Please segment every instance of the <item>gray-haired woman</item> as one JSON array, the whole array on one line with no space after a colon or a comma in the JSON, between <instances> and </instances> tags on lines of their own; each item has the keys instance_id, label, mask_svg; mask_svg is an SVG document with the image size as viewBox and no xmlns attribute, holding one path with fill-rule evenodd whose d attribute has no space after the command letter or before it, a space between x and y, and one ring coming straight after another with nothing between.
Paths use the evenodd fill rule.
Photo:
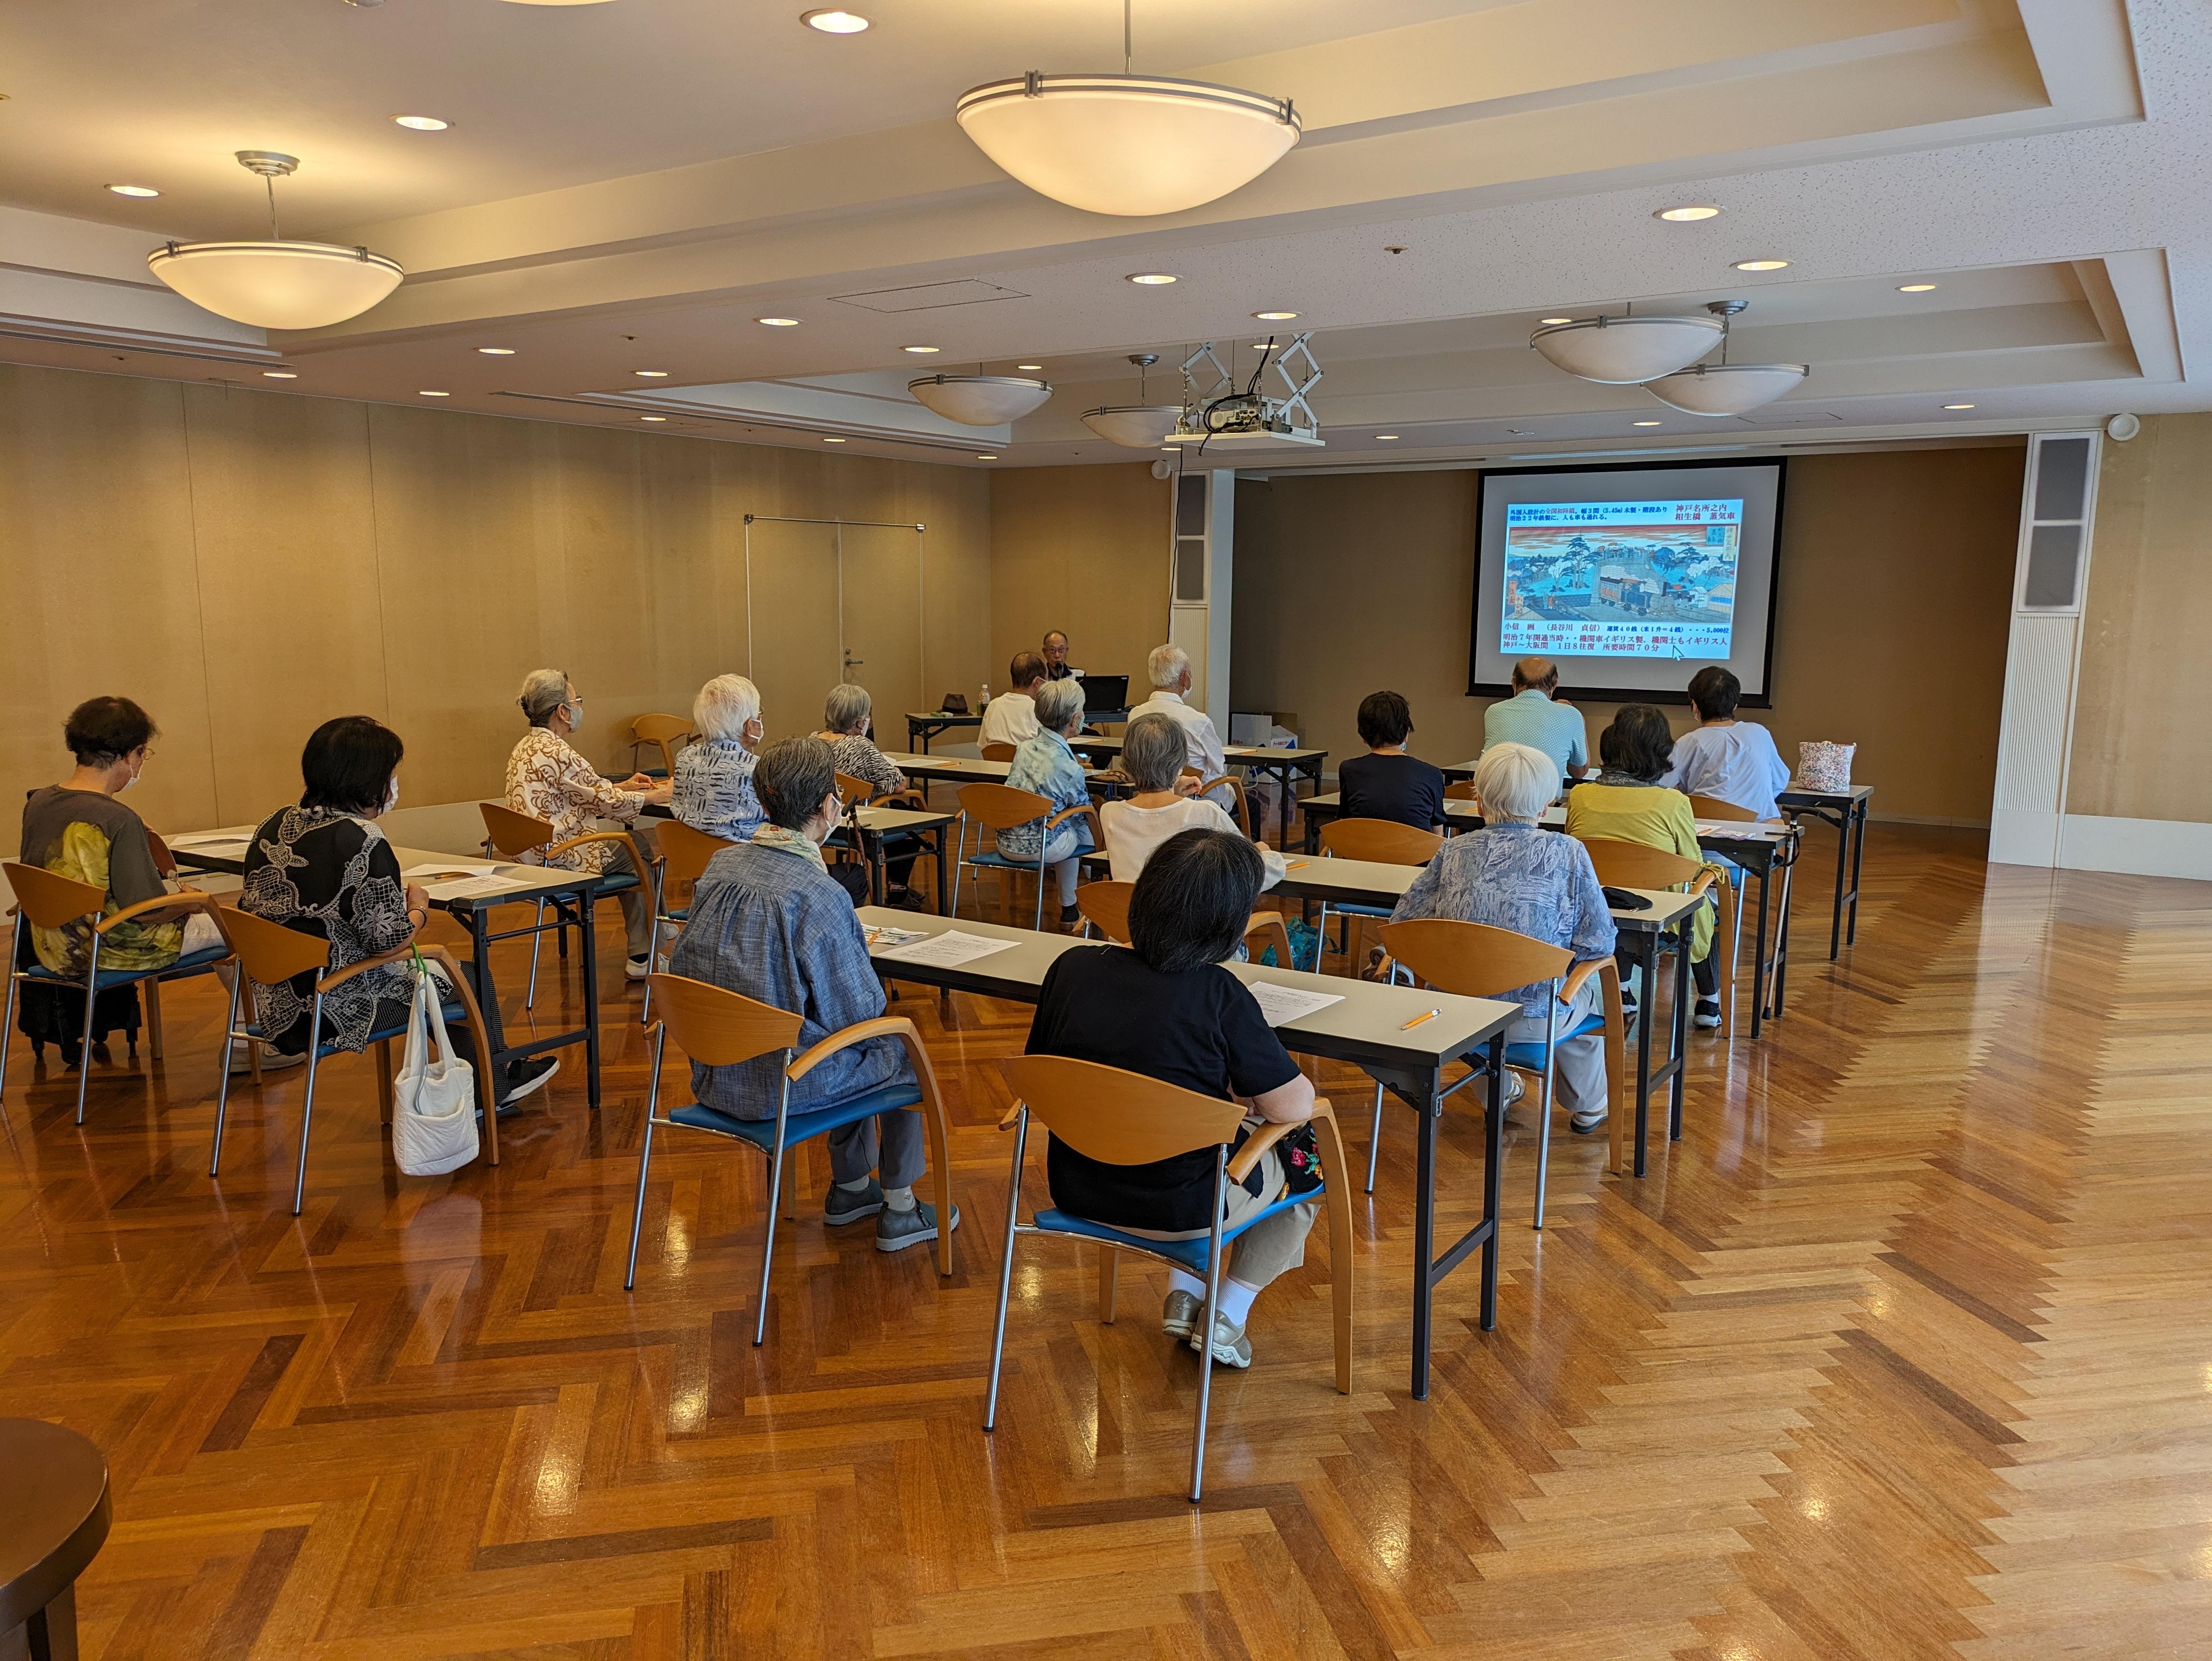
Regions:
<instances>
[{"instance_id":1,"label":"gray-haired woman","mask_svg":"<svg viewBox=\"0 0 2212 1661\"><path fill-rule=\"evenodd\" d=\"M704 834L735 843L749 838L764 817L752 784L757 750L764 735L758 689L745 677L726 673L707 681L693 702L692 718L702 739L678 753L673 771L672 812L678 820Z\"/></svg>"},{"instance_id":2,"label":"gray-haired woman","mask_svg":"<svg viewBox=\"0 0 2212 1661\"><path fill-rule=\"evenodd\" d=\"M847 682L832 689L825 701L824 726L819 736L830 745L836 770L867 782L877 797L904 791L908 783L902 772L881 752L868 734L872 715L872 696L864 686Z\"/></svg>"},{"instance_id":3,"label":"gray-haired woman","mask_svg":"<svg viewBox=\"0 0 2212 1661\"><path fill-rule=\"evenodd\" d=\"M1072 679L1042 682L1034 696L1040 731L1018 748L1006 780L1008 787L1047 797L1054 812L1090 803L1086 774L1066 740L1080 730L1086 701L1080 684ZM1042 858L1057 882L1063 924L1079 922L1082 916L1074 901L1081 854L1095 845L1089 824L1077 819L1060 825L1046 843L1043 819L1000 832L996 841L1000 855L1022 862Z\"/></svg>"},{"instance_id":4,"label":"gray-haired woman","mask_svg":"<svg viewBox=\"0 0 2212 1661\"><path fill-rule=\"evenodd\" d=\"M605 779L567 739L582 721L583 701L564 672L542 668L526 676L518 702L531 726L509 756L504 795L507 807L551 824L556 843L588 832L594 817L604 816L629 825L647 804L665 806L670 801L671 786L639 772L619 783ZM605 842L588 844L560 856L562 867L638 876L639 885L618 893L628 934L628 977L641 980L647 975L653 907L649 873L637 871L628 849Z\"/></svg>"}]
</instances>

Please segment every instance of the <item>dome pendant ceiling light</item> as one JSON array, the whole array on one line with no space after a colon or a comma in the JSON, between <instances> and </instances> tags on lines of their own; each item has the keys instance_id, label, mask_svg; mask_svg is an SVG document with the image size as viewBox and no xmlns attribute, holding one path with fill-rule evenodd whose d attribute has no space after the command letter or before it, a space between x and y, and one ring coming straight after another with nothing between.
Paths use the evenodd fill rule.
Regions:
<instances>
[{"instance_id":1,"label":"dome pendant ceiling light","mask_svg":"<svg viewBox=\"0 0 2212 1661\"><path fill-rule=\"evenodd\" d=\"M956 103L956 119L963 131L1001 169L1040 194L1085 210L1127 217L1180 212L1227 195L1267 171L1297 143L1303 129L1291 101L1219 84L1131 74L1129 0L1124 0L1124 70L1121 74L1030 73L969 88Z\"/></svg>"},{"instance_id":2,"label":"dome pendant ceiling light","mask_svg":"<svg viewBox=\"0 0 2212 1661\"><path fill-rule=\"evenodd\" d=\"M1125 447L1158 448L1176 428L1183 411L1180 405L1152 405L1146 402L1146 370L1158 360L1156 353L1129 354L1128 361L1139 368L1140 375L1139 404L1133 406L1103 406L1084 413L1081 419L1095 435Z\"/></svg>"},{"instance_id":3,"label":"dome pendant ceiling light","mask_svg":"<svg viewBox=\"0 0 2212 1661\"><path fill-rule=\"evenodd\" d=\"M149 268L156 277L187 300L221 317L272 330L303 330L326 326L356 316L384 300L405 275L397 262L360 247L279 240L273 185L276 177L290 174L299 166L296 158L268 151L237 151L240 164L264 179L269 192L271 236L265 241L168 242L149 253Z\"/></svg>"},{"instance_id":4,"label":"dome pendant ceiling light","mask_svg":"<svg viewBox=\"0 0 2212 1661\"><path fill-rule=\"evenodd\" d=\"M915 379L908 383L908 392L935 414L958 423L977 426L1003 425L1027 416L1042 405L1051 397L1052 386L1042 380L1006 376L939 374Z\"/></svg>"},{"instance_id":5,"label":"dome pendant ceiling light","mask_svg":"<svg viewBox=\"0 0 2212 1661\"><path fill-rule=\"evenodd\" d=\"M1713 301L1706 308L1723 320L1722 362L1716 365L1696 364L1647 382L1647 389L1662 402L1685 412L1711 417L1739 416L1772 402L1796 388L1809 373L1808 364L1728 364L1726 321L1747 307L1743 300Z\"/></svg>"},{"instance_id":6,"label":"dome pendant ceiling light","mask_svg":"<svg viewBox=\"0 0 2212 1661\"><path fill-rule=\"evenodd\" d=\"M1575 376L1601 384L1638 384L1682 369L1711 350L1723 337L1726 326L1719 318L1601 316L1538 328L1528 344L1555 366Z\"/></svg>"}]
</instances>

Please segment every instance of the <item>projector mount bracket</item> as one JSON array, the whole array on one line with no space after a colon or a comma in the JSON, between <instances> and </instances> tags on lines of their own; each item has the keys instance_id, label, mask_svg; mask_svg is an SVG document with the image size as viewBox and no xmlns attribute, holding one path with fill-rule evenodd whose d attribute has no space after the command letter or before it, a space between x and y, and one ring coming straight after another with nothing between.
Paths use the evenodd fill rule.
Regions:
<instances>
[{"instance_id":1,"label":"projector mount bracket","mask_svg":"<svg viewBox=\"0 0 2212 1661\"><path fill-rule=\"evenodd\" d=\"M1240 391L1233 373L1218 356L1214 341L1203 342L1182 362L1185 409L1171 442L1203 444L1214 437L1275 438L1302 443L1318 443L1318 419L1306 396L1324 373L1310 348L1310 332L1302 332L1252 375L1251 381ZM1271 372L1280 380L1282 397L1261 392L1260 383ZM1200 383L1209 370L1212 378Z\"/></svg>"}]
</instances>

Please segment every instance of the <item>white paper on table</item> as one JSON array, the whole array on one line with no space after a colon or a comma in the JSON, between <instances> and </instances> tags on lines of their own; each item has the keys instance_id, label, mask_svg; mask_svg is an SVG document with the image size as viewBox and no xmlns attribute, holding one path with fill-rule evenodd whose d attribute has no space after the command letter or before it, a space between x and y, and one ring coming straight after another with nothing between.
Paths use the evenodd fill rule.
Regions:
<instances>
[{"instance_id":1,"label":"white paper on table","mask_svg":"<svg viewBox=\"0 0 2212 1661\"><path fill-rule=\"evenodd\" d=\"M205 832L167 838L167 843L173 850L179 849L197 852L224 852L250 849L253 841L252 833L218 832Z\"/></svg>"},{"instance_id":2,"label":"white paper on table","mask_svg":"<svg viewBox=\"0 0 2212 1661\"><path fill-rule=\"evenodd\" d=\"M495 873L500 869L496 862L455 861L421 864L407 868L403 874L410 879L445 879L461 873L475 876L485 876Z\"/></svg>"},{"instance_id":3,"label":"white paper on table","mask_svg":"<svg viewBox=\"0 0 2212 1661\"><path fill-rule=\"evenodd\" d=\"M957 967L990 954L1013 947L1017 941L974 935L957 929L874 953L877 958L944 968Z\"/></svg>"},{"instance_id":4,"label":"white paper on table","mask_svg":"<svg viewBox=\"0 0 2212 1661\"><path fill-rule=\"evenodd\" d=\"M481 897L534 887L537 884L534 879L515 879L488 874L480 876L466 876L427 885L424 891L433 899L442 900Z\"/></svg>"},{"instance_id":5,"label":"white paper on table","mask_svg":"<svg viewBox=\"0 0 2212 1661\"><path fill-rule=\"evenodd\" d=\"M1265 981L1258 981L1246 983L1258 1003L1267 1025L1278 1027L1344 1000L1341 995L1327 994Z\"/></svg>"}]
</instances>

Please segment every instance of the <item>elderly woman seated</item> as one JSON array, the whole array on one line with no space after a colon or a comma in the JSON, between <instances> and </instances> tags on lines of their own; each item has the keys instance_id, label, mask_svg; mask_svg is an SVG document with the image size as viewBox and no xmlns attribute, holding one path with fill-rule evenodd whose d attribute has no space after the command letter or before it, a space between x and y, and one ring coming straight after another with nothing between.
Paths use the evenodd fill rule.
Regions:
<instances>
[{"instance_id":1,"label":"elderly woman seated","mask_svg":"<svg viewBox=\"0 0 2212 1661\"><path fill-rule=\"evenodd\" d=\"M1559 771L1552 757L1528 745L1504 741L1483 752L1474 776L1485 827L1449 839L1393 910L1392 921L1443 917L1504 928L1570 950L1577 962L1602 958L1614 952L1617 932L1589 855L1579 840L1540 829L1538 820L1559 792ZM1594 1031L1559 1043L1555 1056L1555 1084L1576 1132L1587 1135L1604 1124L1607 1104L1601 1034ZM1521 1004L1522 1015L1508 1031L1509 1042L1541 1043L1547 1037L1551 984L1541 982L1501 995ZM1599 1009L1596 977L1585 982L1572 1006L1559 1011L1558 1029L1565 1031ZM1518 1075L1510 1075L1509 1095L1517 1094Z\"/></svg>"},{"instance_id":2,"label":"elderly woman seated","mask_svg":"<svg viewBox=\"0 0 2212 1661\"><path fill-rule=\"evenodd\" d=\"M1128 915L1132 946L1076 946L1059 955L1043 978L1026 1052L1066 1056L1145 1074L1194 1092L1243 1103L1257 1121L1295 1124L1312 1118L1316 1095L1242 982L1219 965L1237 951L1264 874L1257 849L1235 833L1200 829L1181 831L1156 849L1135 885ZM1121 1167L1093 1160L1053 1137L1047 1168L1054 1205L1084 1218L1156 1239L1183 1241L1208 1234L1217 1158L1206 1149L1149 1165ZM1308 1202L1260 1222L1237 1238L1211 1335L1215 1361L1242 1368L1252 1362L1246 1320L1257 1292L1299 1263L1318 1208ZM1265 1153L1244 1184L1228 1189L1222 1217L1225 1228L1281 1198L1290 1177L1278 1147ZM1164 1309L1164 1330L1198 1348L1206 1286L1196 1276L1175 1269Z\"/></svg>"},{"instance_id":3,"label":"elderly woman seated","mask_svg":"<svg viewBox=\"0 0 2212 1661\"><path fill-rule=\"evenodd\" d=\"M1121 771L1130 779L1133 794L1127 800L1108 802L1101 812L1113 879L1134 882L1156 849L1171 837L1188 829L1202 829L1243 836L1236 820L1215 801L1195 794L1199 781L1184 773L1188 752L1183 728L1165 715L1139 715L1127 728L1121 760ZM1281 855L1262 846L1260 850L1265 867L1264 886L1279 880L1286 867Z\"/></svg>"},{"instance_id":4,"label":"elderly woman seated","mask_svg":"<svg viewBox=\"0 0 2212 1661\"><path fill-rule=\"evenodd\" d=\"M842 809L830 747L817 738L777 739L762 750L752 779L767 819L747 843L716 852L695 888L689 926L672 958L672 971L801 1015L800 1048L884 1012L886 1005L852 901L826 869L820 847L840 821ZM915 1198L912 1187L925 1171L924 1126L919 1114L896 1109L828 1133L833 1180L825 1197L824 1221L837 1226L874 1217L878 1250L894 1252L939 1238L936 1208ZM901 1041L886 1036L837 1052L789 1086L789 1113L816 1112L915 1077ZM741 1120L775 1119L781 1087L781 1056L772 1053L730 1068L693 1064L693 1086L699 1103Z\"/></svg>"},{"instance_id":5,"label":"elderly woman seated","mask_svg":"<svg viewBox=\"0 0 2212 1661\"><path fill-rule=\"evenodd\" d=\"M702 738L678 752L673 769L671 806L674 818L704 834L727 841L746 841L763 818L751 782L757 751L764 736L760 697L755 684L744 676L726 673L706 682L694 700L691 718Z\"/></svg>"},{"instance_id":6,"label":"elderly woman seated","mask_svg":"<svg viewBox=\"0 0 2212 1661\"><path fill-rule=\"evenodd\" d=\"M551 824L556 843L590 831L594 816L631 824L646 805L668 805L672 786L638 773L618 783L605 779L567 740L582 721L583 701L563 671L543 668L526 676L518 701L531 726L509 756L504 795L508 808ZM557 858L560 867L637 876L638 885L618 893L628 937L626 972L632 980L647 977L654 908L650 874L639 870L628 848L601 841L571 850Z\"/></svg>"},{"instance_id":7,"label":"elderly woman seated","mask_svg":"<svg viewBox=\"0 0 2212 1661\"><path fill-rule=\"evenodd\" d=\"M872 706L872 695L860 684L846 683L833 688L825 700L824 727L818 736L830 745L836 771L867 783L872 801L908 792L905 775L881 752L869 735ZM914 849L890 858L885 869L892 903L915 903L910 887L911 873L918 855L918 838L910 835L890 839ZM926 806L918 794L910 798L913 806Z\"/></svg>"},{"instance_id":8,"label":"elderly woman seated","mask_svg":"<svg viewBox=\"0 0 2212 1661\"><path fill-rule=\"evenodd\" d=\"M1081 730L1085 702L1080 682L1068 680L1039 681L1033 695L1039 730L1018 748L1006 782L1011 788L1032 792L1050 800L1052 813L1090 802L1086 774L1066 740ZM1042 857L1057 882L1062 924L1079 922L1082 916L1074 901L1081 855L1094 846L1088 823L1073 819L1055 829L1047 844L1043 819L999 832L997 851L1008 859L1028 861Z\"/></svg>"},{"instance_id":9,"label":"elderly woman seated","mask_svg":"<svg viewBox=\"0 0 2212 1661\"><path fill-rule=\"evenodd\" d=\"M1566 833L1583 841L1612 840L1648 844L1702 863L1706 858L1698 842L1694 813L1686 794L1662 782L1672 768L1673 733L1665 712L1650 704L1623 705L1599 739L1601 770L1595 779L1585 779L1567 794ZM1722 1021L1717 964L1711 957L1716 922L1709 907L1695 912L1692 927L1692 970L1697 992L1693 1019L1699 1027L1717 1028ZM1624 947L1620 954L1622 986L1629 989L1636 955ZM1624 1001L1633 1011L1634 996L1625 989Z\"/></svg>"}]
</instances>

